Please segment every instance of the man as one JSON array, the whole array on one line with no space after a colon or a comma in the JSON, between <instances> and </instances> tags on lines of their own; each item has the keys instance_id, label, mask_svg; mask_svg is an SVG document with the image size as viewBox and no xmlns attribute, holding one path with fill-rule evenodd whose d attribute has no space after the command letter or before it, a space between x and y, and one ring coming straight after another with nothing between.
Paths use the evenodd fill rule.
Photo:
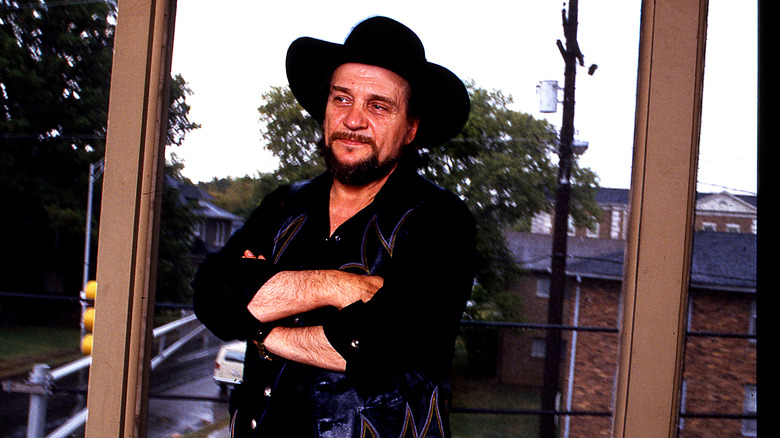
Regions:
<instances>
[{"instance_id":1,"label":"man","mask_svg":"<svg viewBox=\"0 0 780 438\"><path fill-rule=\"evenodd\" d=\"M394 20L376 16L356 25L343 45L304 37L292 42L287 55L288 80L296 99L323 127L322 149L329 171L313 179L282 188L267 196L221 251L206 257L193 282L196 315L220 338L248 340L243 383L230 394L233 436L307 437L448 437L449 373L458 325L473 283L474 222L463 201L420 177L414 169L417 145L435 147L458 133L469 114L469 98L464 85L451 71L426 61L422 44L413 32Z\"/></svg>"}]
</instances>

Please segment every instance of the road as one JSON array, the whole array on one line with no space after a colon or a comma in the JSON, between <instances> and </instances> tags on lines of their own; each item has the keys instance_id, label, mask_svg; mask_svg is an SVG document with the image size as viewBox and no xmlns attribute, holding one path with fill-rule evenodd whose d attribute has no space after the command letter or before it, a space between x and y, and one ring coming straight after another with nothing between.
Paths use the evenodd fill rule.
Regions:
<instances>
[{"instance_id":1,"label":"road","mask_svg":"<svg viewBox=\"0 0 780 438\"><path fill-rule=\"evenodd\" d=\"M226 397L212 379L214 360L221 342L209 334L205 338L197 337L153 371L150 382L148 438L169 438L201 429L211 423L228 418ZM53 431L68 418L86 407L84 376L74 376L74 378L57 382L55 393L50 396L48 403L46 433ZM0 390L0 438L25 438L29 397L25 394L12 394ZM74 437L83 437L83 429Z\"/></svg>"},{"instance_id":2,"label":"road","mask_svg":"<svg viewBox=\"0 0 780 438\"><path fill-rule=\"evenodd\" d=\"M200 351L195 351L172 358L168 364L163 364L154 374L151 382L148 429L147 434L148 438L166 438L199 430L210 424L228 418L226 401L212 401L226 398L226 394L221 394L218 386L212 379L214 361L219 345L213 342L213 347ZM186 397L199 398L198 400L187 400Z\"/></svg>"}]
</instances>

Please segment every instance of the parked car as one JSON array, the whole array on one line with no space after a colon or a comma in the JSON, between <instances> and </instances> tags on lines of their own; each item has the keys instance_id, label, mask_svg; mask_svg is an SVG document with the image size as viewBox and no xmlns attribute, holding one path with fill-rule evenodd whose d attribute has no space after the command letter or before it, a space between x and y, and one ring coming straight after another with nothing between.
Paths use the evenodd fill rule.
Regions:
<instances>
[{"instance_id":1,"label":"parked car","mask_svg":"<svg viewBox=\"0 0 780 438\"><path fill-rule=\"evenodd\" d=\"M216 357L214 373L213 378L219 386L221 390L225 391L230 387L242 382L246 342L240 341L226 344L221 347Z\"/></svg>"}]
</instances>

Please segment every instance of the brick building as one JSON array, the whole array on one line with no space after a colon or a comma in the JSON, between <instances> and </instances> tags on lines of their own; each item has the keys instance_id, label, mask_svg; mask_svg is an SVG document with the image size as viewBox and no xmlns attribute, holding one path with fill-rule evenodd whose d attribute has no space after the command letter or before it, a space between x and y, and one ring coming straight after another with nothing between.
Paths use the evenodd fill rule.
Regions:
<instances>
[{"instance_id":1,"label":"brick building","mask_svg":"<svg viewBox=\"0 0 780 438\"><path fill-rule=\"evenodd\" d=\"M732 437L755 436L755 420L739 418L713 419L712 414L738 415L755 412L756 376L756 217L755 198L719 193L698 196L688 311L688 332L685 349L680 437ZM568 244L567 285L564 301L564 325L585 328L563 331L564 349L561 367L561 410L595 414L561 417L561 437L609 437L611 432L611 416L602 414L612 412L619 343L618 330L622 308L621 295L628 198L628 190L602 189L597 198L603 209L602 221L597 230L571 230ZM536 218L531 233L507 232L507 241L512 252L528 273L514 290L523 297L523 322L545 323L549 289L551 237L547 224L548 214ZM542 384L546 332L542 330L503 330L500 336L496 375L500 382L539 388Z\"/></svg>"}]
</instances>

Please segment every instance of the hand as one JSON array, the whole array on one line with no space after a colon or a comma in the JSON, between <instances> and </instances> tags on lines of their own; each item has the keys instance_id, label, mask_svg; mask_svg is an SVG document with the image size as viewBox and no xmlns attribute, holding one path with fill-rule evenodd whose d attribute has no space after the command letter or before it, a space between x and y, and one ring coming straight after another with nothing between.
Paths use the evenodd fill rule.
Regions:
<instances>
[{"instance_id":1,"label":"hand","mask_svg":"<svg viewBox=\"0 0 780 438\"><path fill-rule=\"evenodd\" d=\"M242 258L249 258L261 260L265 260L265 258L263 255L255 256L249 249L245 250L242 256Z\"/></svg>"}]
</instances>

